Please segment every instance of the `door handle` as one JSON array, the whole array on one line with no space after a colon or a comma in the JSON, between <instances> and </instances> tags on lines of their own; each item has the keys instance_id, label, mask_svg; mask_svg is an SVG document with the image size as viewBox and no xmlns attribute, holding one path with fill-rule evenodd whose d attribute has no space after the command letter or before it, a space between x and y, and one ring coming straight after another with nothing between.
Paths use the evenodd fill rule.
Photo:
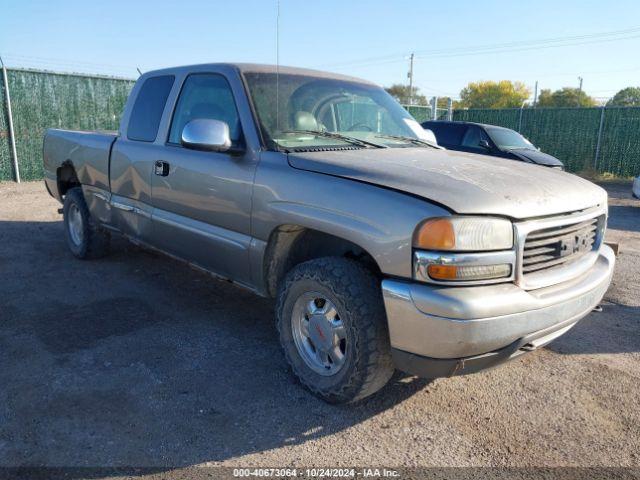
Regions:
<instances>
[{"instance_id":1,"label":"door handle","mask_svg":"<svg viewBox=\"0 0 640 480\"><path fill-rule=\"evenodd\" d=\"M169 163L164 161L159 160L155 162L155 164L154 173L159 176L168 176L170 167Z\"/></svg>"}]
</instances>

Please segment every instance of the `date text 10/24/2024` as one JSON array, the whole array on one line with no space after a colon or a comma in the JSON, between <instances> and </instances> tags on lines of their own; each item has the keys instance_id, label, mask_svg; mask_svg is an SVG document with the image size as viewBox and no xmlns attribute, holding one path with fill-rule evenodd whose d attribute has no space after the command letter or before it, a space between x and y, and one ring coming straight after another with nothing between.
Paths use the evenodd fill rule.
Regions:
<instances>
[{"instance_id":1,"label":"date text 10/24/2024","mask_svg":"<svg viewBox=\"0 0 640 480\"><path fill-rule=\"evenodd\" d=\"M400 472L394 469L378 468L364 468L360 469L350 468L307 468L303 469L291 468L241 468L233 470L233 477L289 477L326 478L353 478L357 477L368 478L395 478L400 476Z\"/></svg>"}]
</instances>

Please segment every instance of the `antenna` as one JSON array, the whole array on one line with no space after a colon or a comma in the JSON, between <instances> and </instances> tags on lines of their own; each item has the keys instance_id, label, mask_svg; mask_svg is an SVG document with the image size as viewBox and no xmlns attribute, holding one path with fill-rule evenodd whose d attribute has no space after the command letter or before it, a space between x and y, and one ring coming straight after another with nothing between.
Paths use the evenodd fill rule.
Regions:
<instances>
[{"instance_id":1,"label":"antenna","mask_svg":"<svg viewBox=\"0 0 640 480\"><path fill-rule=\"evenodd\" d=\"M279 131L279 62L279 33L280 11L280 0L276 0L276 131Z\"/></svg>"},{"instance_id":2,"label":"antenna","mask_svg":"<svg viewBox=\"0 0 640 480\"><path fill-rule=\"evenodd\" d=\"M136 69L139 74L139 76L142 76L143 73L141 71L139 67L136 67Z\"/></svg>"}]
</instances>

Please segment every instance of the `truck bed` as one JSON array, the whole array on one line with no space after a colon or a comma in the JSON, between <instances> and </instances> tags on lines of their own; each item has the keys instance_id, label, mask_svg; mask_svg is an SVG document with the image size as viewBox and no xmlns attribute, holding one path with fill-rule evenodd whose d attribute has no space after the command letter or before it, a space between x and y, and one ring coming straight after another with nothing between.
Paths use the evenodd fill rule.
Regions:
<instances>
[{"instance_id":1,"label":"truck bed","mask_svg":"<svg viewBox=\"0 0 640 480\"><path fill-rule=\"evenodd\" d=\"M117 137L117 132L93 131L79 131L56 129L47 129L44 139L43 159L45 174L45 179L48 188L53 196L60 200L60 194L57 183L57 171L65 165L72 165L81 184L90 186L109 191L109 160L111 148Z\"/></svg>"}]
</instances>

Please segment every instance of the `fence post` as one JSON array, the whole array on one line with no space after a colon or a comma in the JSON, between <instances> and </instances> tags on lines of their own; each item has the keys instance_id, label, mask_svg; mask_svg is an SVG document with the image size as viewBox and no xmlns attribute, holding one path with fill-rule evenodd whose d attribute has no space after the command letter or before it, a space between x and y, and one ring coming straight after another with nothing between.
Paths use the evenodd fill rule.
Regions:
<instances>
[{"instance_id":1,"label":"fence post","mask_svg":"<svg viewBox=\"0 0 640 480\"><path fill-rule=\"evenodd\" d=\"M447 119L448 121L452 121L453 119L453 101L451 97L450 96L448 100L447 111Z\"/></svg>"},{"instance_id":2,"label":"fence post","mask_svg":"<svg viewBox=\"0 0 640 480\"><path fill-rule=\"evenodd\" d=\"M594 170L598 171L597 170L600 151L601 145L601 140L603 128L604 118L605 111L606 105L601 106L601 112L598 132L594 162Z\"/></svg>"},{"instance_id":3,"label":"fence post","mask_svg":"<svg viewBox=\"0 0 640 480\"><path fill-rule=\"evenodd\" d=\"M432 120L437 120L437 106L438 98L439 97L435 96L433 97L432 98Z\"/></svg>"},{"instance_id":4,"label":"fence post","mask_svg":"<svg viewBox=\"0 0 640 480\"><path fill-rule=\"evenodd\" d=\"M522 129L522 120L524 105L524 101L522 105L520 108L518 124L518 132L521 133Z\"/></svg>"},{"instance_id":5,"label":"fence post","mask_svg":"<svg viewBox=\"0 0 640 480\"><path fill-rule=\"evenodd\" d=\"M11 145L12 159L13 163L15 179L17 183L20 183L20 177L16 146L11 105L9 85L7 74L7 70L0 56L0 62L2 73L4 88L6 95L6 100L10 141Z\"/></svg>"}]
</instances>

